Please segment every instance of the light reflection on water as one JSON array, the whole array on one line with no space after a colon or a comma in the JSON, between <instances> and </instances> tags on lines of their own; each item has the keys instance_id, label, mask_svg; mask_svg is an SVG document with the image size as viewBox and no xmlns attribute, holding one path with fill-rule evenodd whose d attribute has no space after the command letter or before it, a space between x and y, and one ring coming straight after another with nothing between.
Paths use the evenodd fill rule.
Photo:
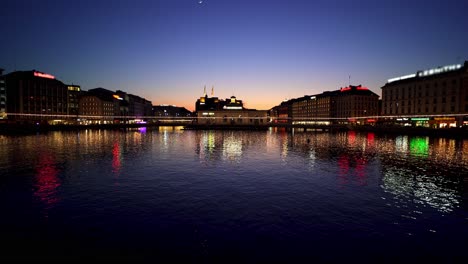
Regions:
<instances>
[{"instance_id":1,"label":"light reflection on water","mask_svg":"<svg viewBox=\"0 0 468 264\"><path fill-rule=\"evenodd\" d=\"M383 255L388 250L397 250L398 245L421 244L421 252L434 253L434 247L451 247L464 246L467 216L468 140L406 136L389 136L357 132L339 133L288 131L279 128L266 131L185 131L178 127L161 127L156 129L90 130L75 132L52 132L46 135L14 137L0 136L0 169L1 210L10 214L0 220L1 231L13 238L42 239L61 242L64 231L78 241L88 241L85 229L99 230L95 245L100 251L102 242L120 244L132 252L151 255L150 251L139 252L154 243L170 252L182 247L190 257L203 251L211 257L230 253L265 256L272 252L283 257L309 255L306 245L316 245L315 254L326 260L336 260L333 250L338 248L350 254L358 254L353 249L354 239L359 238L363 246L373 248L376 255ZM22 231L22 226L32 226L30 237ZM41 223L44 216L54 225ZM447 238L454 242L443 245ZM376 249L376 241L384 247ZM407 240L410 235L418 240ZM258 248L255 254L250 248Z\"/></svg>"},{"instance_id":2,"label":"light reflection on water","mask_svg":"<svg viewBox=\"0 0 468 264\"><path fill-rule=\"evenodd\" d=\"M52 153L47 152L41 152L37 163L36 170L36 180L35 189L34 195L38 197L44 204L44 207L46 210L51 208L58 203L60 198L57 194L59 188L61 184L60 180L58 177L59 170L57 169L54 158Z\"/></svg>"},{"instance_id":3,"label":"light reflection on water","mask_svg":"<svg viewBox=\"0 0 468 264\"><path fill-rule=\"evenodd\" d=\"M408 200L412 202L430 206L443 212L450 212L459 206L461 198L457 189L452 189L446 186L451 183L450 179L445 179L441 177L432 177L424 175L420 175L408 170L403 170L400 168L391 168L386 171L382 181L382 187L385 191L395 195L395 200Z\"/></svg>"}]
</instances>

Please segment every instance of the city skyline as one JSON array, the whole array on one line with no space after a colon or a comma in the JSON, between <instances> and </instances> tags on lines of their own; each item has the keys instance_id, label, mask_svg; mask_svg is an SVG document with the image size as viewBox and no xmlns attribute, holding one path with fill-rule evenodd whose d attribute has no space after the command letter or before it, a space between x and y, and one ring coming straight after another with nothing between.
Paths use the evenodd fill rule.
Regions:
<instances>
[{"instance_id":1,"label":"city skyline","mask_svg":"<svg viewBox=\"0 0 468 264\"><path fill-rule=\"evenodd\" d=\"M74 3L50 1L7 1L3 4L5 14L0 21L7 40L0 43L0 67L9 72L16 70L37 70L51 74L65 83L74 83L86 90L101 87L111 90L121 90L149 99L154 105L171 104L194 110L195 100L201 96L206 85L208 94L214 86L214 96L224 99L234 95L245 102L246 107L266 110L287 99L334 90L344 86L361 84L381 96L380 89L388 79L435 67L463 63L468 57L468 49L464 46L468 39L464 26L468 24L468 19L464 14L468 4L457 1L438 2L432 1L387 1L383 3L340 1L228 1L128 1L81 1Z\"/></svg>"}]
</instances>

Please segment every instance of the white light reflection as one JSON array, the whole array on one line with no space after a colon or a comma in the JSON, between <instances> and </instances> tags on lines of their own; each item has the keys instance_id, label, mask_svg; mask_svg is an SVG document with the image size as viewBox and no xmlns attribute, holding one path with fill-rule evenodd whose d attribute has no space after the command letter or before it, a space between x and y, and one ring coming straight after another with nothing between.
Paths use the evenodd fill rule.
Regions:
<instances>
[{"instance_id":1,"label":"white light reflection","mask_svg":"<svg viewBox=\"0 0 468 264\"><path fill-rule=\"evenodd\" d=\"M216 142L215 133L214 131L209 130L207 131L203 131L203 133L199 142L199 159L202 161L211 159L215 153Z\"/></svg>"},{"instance_id":2,"label":"white light reflection","mask_svg":"<svg viewBox=\"0 0 468 264\"><path fill-rule=\"evenodd\" d=\"M408 136L398 136L395 140L395 144L396 150L397 152L406 153L407 153L408 149Z\"/></svg>"},{"instance_id":3,"label":"white light reflection","mask_svg":"<svg viewBox=\"0 0 468 264\"><path fill-rule=\"evenodd\" d=\"M442 212L450 212L459 206L460 198L456 191L456 190L443 187L443 178L437 177L430 177L423 175L418 175L411 171L396 167L390 169L384 173L383 181L381 186L384 190L384 191L395 195L395 199L399 205L413 202L425 205L428 205Z\"/></svg>"},{"instance_id":4,"label":"white light reflection","mask_svg":"<svg viewBox=\"0 0 468 264\"><path fill-rule=\"evenodd\" d=\"M237 138L233 135L231 135L224 139L223 144L223 155L224 159L234 161L239 161L241 157L242 153L242 143L241 139Z\"/></svg>"}]
</instances>

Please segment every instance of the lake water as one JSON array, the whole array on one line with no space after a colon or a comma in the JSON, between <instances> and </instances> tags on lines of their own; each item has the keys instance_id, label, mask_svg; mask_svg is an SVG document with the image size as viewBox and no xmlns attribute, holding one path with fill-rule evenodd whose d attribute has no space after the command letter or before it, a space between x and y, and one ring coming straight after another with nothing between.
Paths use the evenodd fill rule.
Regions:
<instances>
[{"instance_id":1,"label":"lake water","mask_svg":"<svg viewBox=\"0 0 468 264\"><path fill-rule=\"evenodd\" d=\"M444 262L463 262L468 255L468 139L453 139L410 136L388 136L371 133L345 132L340 133L287 131L272 129L265 131L189 131L171 127L118 130L85 130L77 132L56 132L27 136L0 136L0 231L1 237L0 260L77 259L119 260L172 263L179 261L189 263L328 262L358 261L363 262L409 262L426 260Z\"/></svg>"}]
</instances>

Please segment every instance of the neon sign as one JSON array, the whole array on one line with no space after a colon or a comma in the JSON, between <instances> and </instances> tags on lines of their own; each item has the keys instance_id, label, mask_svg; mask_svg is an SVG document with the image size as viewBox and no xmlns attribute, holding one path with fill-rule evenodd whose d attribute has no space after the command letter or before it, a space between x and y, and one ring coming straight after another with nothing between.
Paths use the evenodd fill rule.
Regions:
<instances>
[{"instance_id":1,"label":"neon sign","mask_svg":"<svg viewBox=\"0 0 468 264\"><path fill-rule=\"evenodd\" d=\"M388 81L388 83L401 80L412 78L416 77L416 74L410 74L408 75L407 75L399 77L388 79L387 83Z\"/></svg>"},{"instance_id":2,"label":"neon sign","mask_svg":"<svg viewBox=\"0 0 468 264\"><path fill-rule=\"evenodd\" d=\"M351 88L355 88L357 90L370 90L366 87L365 87L358 85L360 86L352 86L348 87L340 88L340 91L343 92L348 91L353 89Z\"/></svg>"},{"instance_id":3,"label":"neon sign","mask_svg":"<svg viewBox=\"0 0 468 264\"><path fill-rule=\"evenodd\" d=\"M455 121L455 117L435 117L434 120L441 121Z\"/></svg>"},{"instance_id":4,"label":"neon sign","mask_svg":"<svg viewBox=\"0 0 468 264\"><path fill-rule=\"evenodd\" d=\"M420 77L427 76L435 74L439 74L445 72L457 70L461 68L463 66L460 64L456 64L458 65L450 65L436 68L418 72L418 76Z\"/></svg>"},{"instance_id":5,"label":"neon sign","mask_svg":"<svg viewBox=\"0 0 468 264\"><path fill-rule=\"evenodd\" d=\"M422 71L418 71L417 74L411 74L399 77L388 79L387 83L389 83L401 80L417 77L423 77L446 72L457 70L461 68L463 66L460 64L456 64L454 65L450 65L444 66Z\"/></svg>"},{"instance_id":6,"label":"neon sign","mask_svg":"<svg viewBox=\"0 0 468 264\"><path fill-rule=\"evenodd\" d=\"M351 87L343 87L345 88L341 88L340 91L342 92L346 91L351 90Z\"/></svg>"},{"instance_id":7,"label":"neon sign","mask_svg":"<svg viewBox=\"0 0 468 264\"><path fill-rule=\"evenodd\" d=\"M52 75L44 73L38 72L34 72L34 76L38 77L51 79L55 79L56 78Z\"/></svg>"}]
</instances>

